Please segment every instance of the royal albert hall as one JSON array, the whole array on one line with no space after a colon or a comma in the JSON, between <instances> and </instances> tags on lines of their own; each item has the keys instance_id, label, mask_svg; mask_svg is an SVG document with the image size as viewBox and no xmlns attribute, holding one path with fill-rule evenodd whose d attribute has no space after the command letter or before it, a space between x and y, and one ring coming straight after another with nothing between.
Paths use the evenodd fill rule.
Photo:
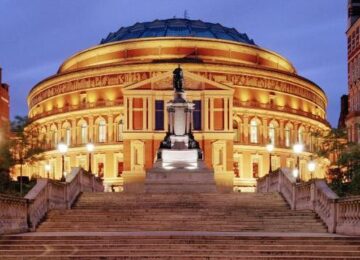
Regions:
<instances>
[{"instance_id":1,"label":"royal albert hall","mask_svg":"<svg viewBox=\"0 0 360 260\"><path fill-rule=\"evenodd\" d=\"M25 168L27 175L37 174L46 178L45 164L49 164L50 178L60 178L62 169L62 156L56 147L61 141L69 146L64 156L64 169L68 174L74 166L88 169L90 157L92 173L104 178L105 185L117 187L136 179L142 181L147 169L151 168L156 158L156 153L168 127L166 105L173 97L172 71L180 65L184 76L184 86L187 96L195 105L192 128L195 138L200 143L206 165L215 171L216 182L246 190L253 189L257 178L269 173L270 161L272 170L282 167L295 168L299 157L300 176L304 179L310 178L306 163L312 159L312 153L319 141L314 133L322 133L330 128L326 118L327 97L321 88L309 80L298 75L293 65L281 55L258 46L245 34L219 24L187 19L169 19L134 24L109 34L100 44L75 54L62 63L56 74L45 79L33 87L28 96L29 116L33 123L37 127L46 149L43 160ZM323 177L326 165L319 162L313 175ZM299 154L293 154L294 143L302 143L305 149ZM96 147L90 155L85 145L91 142ZM266 147L270 142L275 146L270 157Z\"/></svg>"}]
</instances>

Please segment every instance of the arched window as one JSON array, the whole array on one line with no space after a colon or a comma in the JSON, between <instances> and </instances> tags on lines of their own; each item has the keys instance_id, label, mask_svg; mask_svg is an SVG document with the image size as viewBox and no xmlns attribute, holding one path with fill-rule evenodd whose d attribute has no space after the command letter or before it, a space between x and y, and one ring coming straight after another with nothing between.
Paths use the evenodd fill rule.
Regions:
<instances>
[{"instance_id":1,"label":"arched window","mask_svg":"<svg viewBox=\"0 0 360 260\"><path fill-rule=\"evenodd\" d=\"M275 127L273 123L271 123L270 122L268 131L269 137L269 142L274 145L275 145Z\"/></svg>"},{"instance_id":2,"label":"arched window","mask_svg":"<svg viewBox=\"0 0 360 260\"><path fill-rule=\"evenodd\" d=\"M250 123L250 142L253 143L258 143L258 123L256 119L252 119Z\"/></svg>"},{"instance_id":3,"label":"arched window","mask_svg":"<svg viewBox=\"0 0 360 260\"><path fill-rule=\"evenodd\" d=\"M285 129L285 145L286 147L290 147L291 145L291 128L288 126L286 126Z\"/></svg>"},{"instance_id":4,"label":"arched window","mask_svg":"<svg viewBox=\"0 0 360 260\"><path fill-rule=\"evenodd\" d=\"M123 139L123 121L124 120L120 119L117 126L117 141L122 141Z\"/></svg>"},{"instance_id":5,"label":"arched window","mask_svg":"<svg viewBox=\"0 0 360 260\"><path fill-rule=\"evenodd\" d=\"M85 122L81 124L81 130L80 128L81 136L81 143L83 144L87 143L88 139L87 141L88 137L87 138L88 133L88 128L86 123Z\"/></svg>"},{"instance_id":6,"label":"arched window","mask_svg":"<svg viewBox=\"0 0 360 260\"><path fill-rule=\"evenodd\" d=\"M52 125L50 129L50 137L51 145L52 147L56 147L56 146L58 142L58 134L57 129L55 125Z\"/></svg>"},{"instance_id":7,"label":"arched window","mask_svg":"<svg viewBox=\"0 0 360 260\"><path fill-rule=\"evenodd\" d=\"M298 138L297 139L298 143L303 143L304 139L303 137L304 131L303 127L300 127L298 130Z\"/></svg>"},{"instance_id":8,"label":"arched window","mask_svg":"<svg viewBox=\"0 0 360 260\"><path fill-rule=\"evenodd\" d=\"M70 146L71 142L71 131L70 127L67 127L65 130L65 141L68 146Z\"/></svg>"},{"instance_id":9,"label":"arched window","mask_svg":"<svg viewBox=\"0 0 360 260\"><path fill-rule=\"evenodd\" d=\"M235 134L234 139L235 142L240 142L240 132L239 125L238 121L234 120L233 123L233 129Z\"/></svg>"},{"instance_id":10,"label":"arched window","mask_svg":"<svg viewBox=\"0 0 360 260\"><path fill-rule=\"evenodd\" d=\"M99 123L98 130L98 138L99 142L105 142L106 140L106 124L105 120L101 120Z\"/></svg>"}]
</instances>

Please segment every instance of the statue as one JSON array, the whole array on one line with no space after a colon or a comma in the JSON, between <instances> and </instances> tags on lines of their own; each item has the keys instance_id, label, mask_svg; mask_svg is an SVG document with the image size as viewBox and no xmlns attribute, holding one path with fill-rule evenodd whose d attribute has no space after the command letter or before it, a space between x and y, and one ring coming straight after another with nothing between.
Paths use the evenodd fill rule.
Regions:
<instances>
[{"instance_id":1,"label":"statue","mask_svg":"<svg viewBox=\"0 0 360 260\"><path fill-rule=\"evenodd\" d=\"M175 90L175 92L184 92L183 85L183 74L182 70L179 64L179 67L174 70L173 73L173 86Z\"/></svg>"}]
</instances>

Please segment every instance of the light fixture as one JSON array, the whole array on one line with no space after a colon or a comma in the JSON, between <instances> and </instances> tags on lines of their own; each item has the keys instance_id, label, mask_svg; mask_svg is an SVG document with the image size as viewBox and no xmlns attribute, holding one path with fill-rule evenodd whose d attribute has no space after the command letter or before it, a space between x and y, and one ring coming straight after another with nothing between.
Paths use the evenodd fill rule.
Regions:
<instances>
[{"instance_id":1,"label":"light fixture","mask_svg":"<svg viewBox=\"0 0 360 260\"><path fill-rule=\"evenodd\" d=\"M308 165L308 169L310 173L310 179L313 179L313 174L316 168L316 164L315 161L311 161L313 160L309 161L307 167Z\"/></svg>"},{"instance_id":2,"label":"light fixture","mask_svg":"<svg viewBox=\"0 0 360 260\"><path fill-rule=\"evenodd\" d=\"M49 173L51 169L51 168L50 164L45 164L44 169L45 167L45 171L47 175L47 179L49 179Z\"/></svg>"},{"instance_id":3,"label":"light fixture","mask_svg":"<svg viewBox=\"0 0 360 260\"><path fill-rule=\"evenodd\" d=\"M296 168L294 168L292 172L294 178L297 179L298 179L299 174L299 170Z\"/></svg>"},{"instance_id":4,"label":"light fixture","mask_svg":"<svg viewBox=\"0 0 360 260\"><path fill-rule=\"evenodd\" d=\"M93 143L91 141L90 139L90 141L87 145L86 143L86 148L89 154L88 153L89 158L88 161L89 163L88 168L88 172L91 173L92 173L91 164L92 164L91 161L91 153L94 151L95 147Z\"/></svg>"},{"instance_id":5,"label":"light fixture","mask_svg":"<svg viewBox=\"0 0 360 260\"><path fill-rule=\"evenodd\" d=\"M270 143L271 144L267 144L266 147L267 150L270 154L274 149L274 145Z\"/></svg>"},{"instance_id":6,"label":"light fixture","mask_svg":"<svg viewBox=\"0 0 360 260\"><path fill-rule=\"evenodd\" d=\"M60 181L65 183L66 179L64 172L64 156L67 151L68 151L68 147L64 142L60 142L57 147L59 152L61 153L62 157L62 175Z\"/></svg>"},{"instance_id":7,"label":"light fixture","mask_svg":"<svg viewBox=\"0 0 360 260\"><path fill-rule=\"evenodd\" d=\"M274 149L274 145L271 143L270 143L266 145L266 148L269 153L269 173L271 173L272 169L272 152Z\"/></svg>"},{"instance_id":8,"label":"light fixture","mask_svg":"<svg viewBox=\"0 0 360 260\"><path fill-rule=\"evenodd\" d=\"M294 143L293 150L295 154L301 154L299 153L303 152L304 147L303 144L299 143L295 144Z\"/></svg>"}]
</instances>

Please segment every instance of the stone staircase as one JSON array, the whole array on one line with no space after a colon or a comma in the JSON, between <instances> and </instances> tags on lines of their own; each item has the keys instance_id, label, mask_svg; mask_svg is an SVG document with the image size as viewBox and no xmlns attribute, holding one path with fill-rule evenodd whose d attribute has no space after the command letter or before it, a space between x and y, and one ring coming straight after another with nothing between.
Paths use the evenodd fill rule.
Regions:
<instances>
[{"instance_id":1,"label":"stone staircase","mask_svg":"<svg viewBox=\"0 0 360 260\"><path fill-rule=\"evenodd\" d=\"M0 237L0 259L26 258L61 259L77 258L94 259L114 258L147 259L304 259L360 259L360 237L350 237L328 234L324 225L314 213L306 210L292 211L278 193L236 193L228 194L212 193L164 194L88 193L83 193L71 210L54 210L49 212L44 222L32 233Z\"/></svg>"},{"instance_id":2,"label":"stone staircase","mask_svg":"<svg viewBox=\"0 0 360 260\"><path fill-rule=\"evenodd\" d=\"M326 228L313 212L307 211L292 211L278 193L262 194L258 193L222 194L194 194L138 194L104 193L98 194L84 193L72 210L54 210L49 213L45 222L40 225L38 231L48 232L57 231L167 231L223 231L227 232L252 231L293 232L326 232Z\"/></svg>"}]
</instances>

